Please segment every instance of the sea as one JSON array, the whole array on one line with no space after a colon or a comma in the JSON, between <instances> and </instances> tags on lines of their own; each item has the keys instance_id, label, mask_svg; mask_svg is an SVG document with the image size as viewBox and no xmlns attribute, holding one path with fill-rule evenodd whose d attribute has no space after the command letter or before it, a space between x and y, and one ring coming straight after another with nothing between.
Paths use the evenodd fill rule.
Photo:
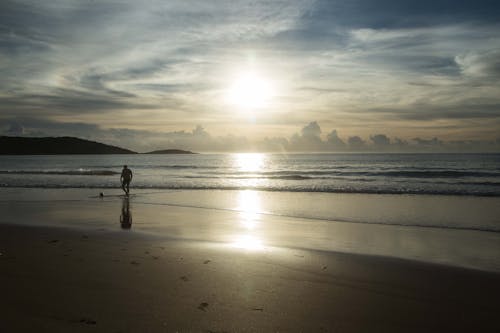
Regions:
<instances>
[{"instance_id":1,"label":"sea","mask_svg":"<svg viewBox=\"0 0 500 333\"><path fill-rule=\"evenodd\" d=\"M195 209L197 213L194 218L216 216L216 212L233 211L240 215L239 222L219 221L224 225L213 240L220 241L241 226L264 244L291 247L296 246L324 251L335 251L392 257L500 272L500 154L284 154L242 153L238 154L100 155L29 155L0 157L0 205L6 214L0 214L0 223L45 223L59 219L61 224L76 223L120 230L117 222L125 206L134 216L133 231L145 230L182 238L194 231L185 232L177 223L176 232L168 226L177 221L163 218L180 209ZM120 175L124 164L133 171L130 201L120 189ZM82 207L94 207L90 210L82 212ZM75 211L87 217L75 216ZM60 210L68 211L61 216Z\"/></svg>"},{"instance_id":2,"label":"sea","mask_svg":"<svg viewBox=\"0 0 500 333\"><path fill-rule=\"evenodd\" d=\"M128 155L66 155L0 156L0 187L65 188L115 188L123 165L128 165L134 172L133 188L141 189L206 189L229 190L254 190L288 192L361 193L386 194L420 194L500 197L500 154L269 154L248 153L244 154Z\"/></svg>"}]
</instances>

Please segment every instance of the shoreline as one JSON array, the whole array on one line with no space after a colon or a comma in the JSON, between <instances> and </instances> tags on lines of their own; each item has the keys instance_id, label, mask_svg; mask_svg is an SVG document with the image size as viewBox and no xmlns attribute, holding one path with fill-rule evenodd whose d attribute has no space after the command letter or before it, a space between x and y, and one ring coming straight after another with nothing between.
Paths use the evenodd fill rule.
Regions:
<instances>
[{"instance_id":1,"label":"shoreline","mask_svg":"<svg viewBox=\"0 0 500 333\"><path fill-rule=\"evenodd\" d=\"M433 197L419 198L409 197L399 198L379 196L318 196L274 195L253 191L215 191L135 192L126 201L124 196L116 195L99 198L94 191L71 190L63 191L49 190L45 191L20 189L15 191L0 191L0 224L63 226L85 230L121 230L124 226L128 232L152 234L171 239L206 241L261 248L268 246L388 257L488 271L500 272L500 233L473 229L447 228L393 224L409 210L413 210L412 214L423 214L418 219L441 221L445 219L452 220L459 214L464 221L474 217L475 211L486 211L494 202L486 200L487 205L471 206L468 201L458 202L449 197L439 205ZM364 217L386 219L390 223L365 223L308 218L280 215L279 209L294 209L299 215L301 209L315 210L329 204L339 214L348 214L363 221ZM433 205L438 207L434 213L424 209L425 205ZM132 218L129 226L123 224L123 217L128 215ZM130 214L124 214L124 208L128 209ZM266 213L275 208L275 214ZM467 209L468 215L460 214ZM498 218L493 216L491 224Z\"/></svg>"},{"instance_id":2,"label":"shoreline","mask_svg":"<svg viewBox=\"0 0 500 333\"><path fill-rule=\"evenodd\" d=\"M178 189L162 190L134 188L130 196L139 196L142 203L193 208L212 209L232 211L251 210L255 213L280 216L287 218L300 218L338 222L353 222L408 226L445 228L500 232L500 197L457 195L412 194L341 193L317 192L273 191L224 189ZM74 188L0 187L0 201L94 201L98 199L106 201L119 200L124 196L119 187L107 188ZM472 220L477 220L479 215L481 224L487 224L488 228L470 227ZM104 196L100 197L101 192Z\"/></svg>"}]
</instances>

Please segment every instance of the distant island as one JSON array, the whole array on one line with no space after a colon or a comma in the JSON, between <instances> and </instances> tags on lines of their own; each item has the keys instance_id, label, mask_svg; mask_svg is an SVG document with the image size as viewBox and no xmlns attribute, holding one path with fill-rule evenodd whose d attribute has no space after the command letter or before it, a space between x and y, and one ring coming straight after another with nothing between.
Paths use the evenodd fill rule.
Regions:
<instances>
[{"instance_id":1,"label":"distant island","mask_svg":"<svg viewBox=\"0 0 500 333\"><path fill-rule=\"evenodd\" d=\"M127 149L74 137L20 137L0 136L0 155L36 155L81 154L138 154L138 153ZM143 154L198 154L193 152L179 149L165 149L163 150L157 150L145 153Z\"/></svg>"},{"instance_id":2,"label":"distant island","mask_svg":"<svg viewBox=\"0 0 500 333\"><path fill-rule=\"evenodd\" d=\"M198 154L190 151L175 149L166 149L164 150L158 150L145 153L146 154Z\"/></svg>"},{"instance_id":3,"label":"distant island","mask_svg":"<svg viewBox=\"0 0 500 333\"><path fill-rule=\"evenodd\" d=\"M126 149L101 143L86 140L73 137L16 137L0 136L0 155L42 155L65 154L137 154L136 152Z\"/></svg>"}]
</instances>

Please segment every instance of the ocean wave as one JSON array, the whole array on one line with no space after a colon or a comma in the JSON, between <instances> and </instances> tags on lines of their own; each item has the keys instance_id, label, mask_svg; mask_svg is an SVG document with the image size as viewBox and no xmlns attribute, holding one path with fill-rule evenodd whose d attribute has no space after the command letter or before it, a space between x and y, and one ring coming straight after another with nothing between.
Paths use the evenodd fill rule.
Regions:
<instances>
[{"instance_id":1,"label":"ocean wave","mask_svg":"<svg viewBox=\"0 0 500 333\"><path fill-rule=\"evenodd\" d=\"M299 186L295 187L289 186L231 185L212 185L202 184L198 185L188 184L174 184L154 185L134 184L133 188L140 189L179 190L250 190L280 192L326 193L365 194L411 195L442 195L467 196L500 197L500 188L494 189L467 189L462 187L458 188L437 189L433 188L387 188L365 187L344 187L322 186ZM80 188L89 189L112 188L118 188L118 185L106 183L94 184L14 184L0 183L0 187L13 188L40 188L55 189Z\"/></svg>"},{"instance_id":2,"label":"ocean wave","mask_svg":"<svg viewBox=\"0 0 500 333\"><path fill-rule=\"evenodd\" d=\"M14 170L12 171L0 171L0 174L26 175L79 175L98 176L102 176L117 175L121 173L109 170L58 170L54 171L50 170Z\"/></svg>"},{"instance_id":3,"label":"ocean wave","mask_svg":"<svg viewBox=\"0 0 500 333\"><path fill-rule=\"evenodd\" d=\"M253 178L264 178L298 176L305 178L326 178L349 177L376 177L399 178L415 178L424 179L447 178L469 178L473 177L477 178L496 177L500 177L500 172L480 171L456 170L445 170L441 171L433 170L394 170L382 171L378 170L346 171L341 171L334 168L329 170L312 170L308 171L302 170L300 171L292 170L257 172L251 171L226 170L222 172L212 171L200 172L199 175L211 175L221 177L231 177L235 178L239 176L250 176Z\"/></svg>"},{"instance_id":4,"label":"ocean wave","mask_svg":"<svg viewBox=\"0 0 500 333\"><path fill-rule=\"evenodd\" d=\"M174 169L172 170L178 169L182 169L180 170L187 169L204 169L211 170L215 169L224 170L230 168L226 166L211 166L203 165L205 166L191 165L184 165L180 164L178 165L164 165L154 166L155 169Z\"/></svg>"},{"instance_id":5,"label":"ocean wave","mask_svg":"<svg viewBox=\"0 0 500 333\"><path fill-rule=\"evenodd\" d=\"M481 178L484 177L496 177L500 176L500 173L483 171L452 170L445 170L441 171L431 170L424 170L420 171L395 171L373 172L367 173L374 176L393 177L416 178L452 178L475 177ZM353 175L358 175L357 173L353 173Z\"/></svg>"},{"instance_id":6,"label":"ocean wave","mask_svg":"<svg viewBox=\"0 0 500 333\"><path fill-rule=\"evenodd\" d=\"M233 175L221 174L219 175L207 175L203 176L197 175L187 175L181 176L181 178L190 179L231 179L244 180L253 179L251 180L259 179L266 180L264 179L287 180L304 180L313 179L313 177L305 176L297 174L293 174L277 176L269 176L257 174L239 175Z\"/></svg>"}]
</instances>

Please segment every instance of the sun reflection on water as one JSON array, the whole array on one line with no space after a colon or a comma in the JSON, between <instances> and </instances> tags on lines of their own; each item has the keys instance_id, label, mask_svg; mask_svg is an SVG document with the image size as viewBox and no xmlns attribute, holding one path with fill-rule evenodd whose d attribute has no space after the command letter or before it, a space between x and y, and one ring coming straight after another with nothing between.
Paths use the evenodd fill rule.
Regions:
<instances>
[{"instance_id":1,"label":"sun reflection on water","mask_svg":"<svg viewBox=\"0 0 500 333\"><path fill-rule=\"evenodd\" d=\"M234 155L235 160L235 165L239 171L246 172L258 172L262 170L264 166L264 154L258 153L240 153Z\"/></svg>"}]
</instances>

